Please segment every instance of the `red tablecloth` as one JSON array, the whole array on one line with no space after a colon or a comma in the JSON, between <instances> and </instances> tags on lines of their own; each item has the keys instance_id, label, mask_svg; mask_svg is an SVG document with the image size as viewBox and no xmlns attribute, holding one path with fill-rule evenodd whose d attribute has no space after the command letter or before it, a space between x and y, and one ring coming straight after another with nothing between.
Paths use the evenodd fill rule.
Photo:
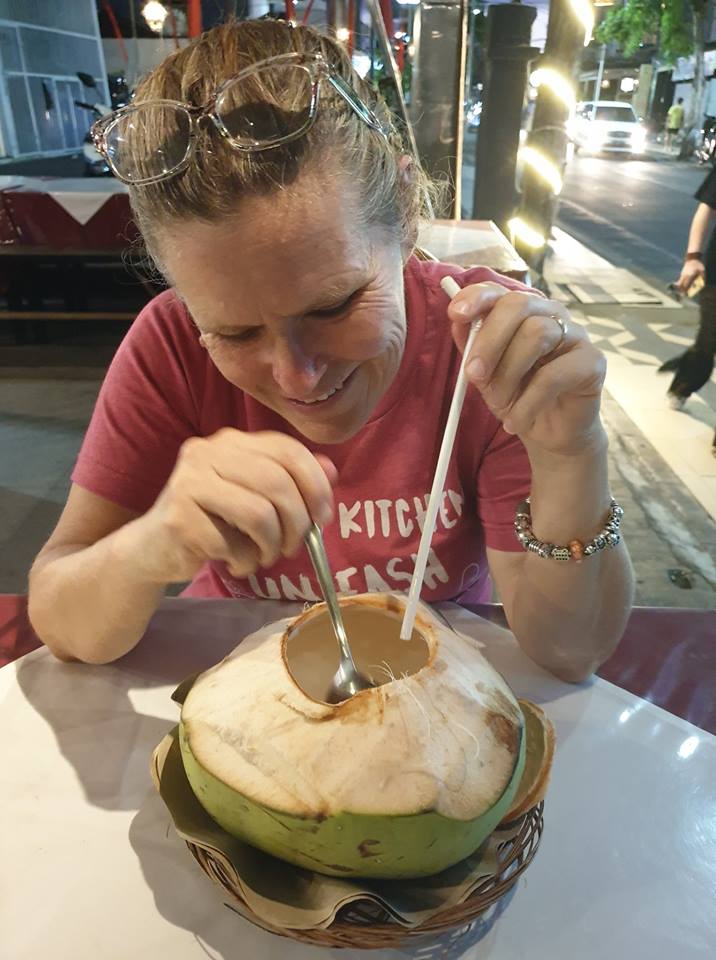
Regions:
<instances>
[{"instance_id":1,"label":"red tablecloth","mask_svg":"<svg viewBox=\"0 0 716 960\"><path fill-rule=\"evenodd\" d=\"M716 611L657 608L634 608L624 636L617 650L599 671L599 676L636 695L644 698L716 735ZM24 596L0 595L0 667L41 646L27 619L27 602ZM501 606L480 605L469 608L475 613L504 625L504 616ZM183 604L181 598L168 601L172 605Z\"/></svg>"}]
</instances>

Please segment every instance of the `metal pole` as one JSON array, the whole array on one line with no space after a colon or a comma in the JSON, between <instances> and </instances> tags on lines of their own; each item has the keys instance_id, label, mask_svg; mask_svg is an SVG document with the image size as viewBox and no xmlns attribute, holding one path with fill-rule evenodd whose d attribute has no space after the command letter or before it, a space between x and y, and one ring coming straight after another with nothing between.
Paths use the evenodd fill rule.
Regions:
<instances>
[{"instance_id":1,"label":"metal pole","mask_svg":"<svg viewBox=\"0 0 716 960\"><path fill-rule=\"evenodd\" d=\"M603 78L606 54L606 44L602 44L600 52L600 56L594 90L593 98L595 105L593 108L593 115L596 110L596 105L599 101L601 96L601 87Z\"/></svg>"}]
</instances>

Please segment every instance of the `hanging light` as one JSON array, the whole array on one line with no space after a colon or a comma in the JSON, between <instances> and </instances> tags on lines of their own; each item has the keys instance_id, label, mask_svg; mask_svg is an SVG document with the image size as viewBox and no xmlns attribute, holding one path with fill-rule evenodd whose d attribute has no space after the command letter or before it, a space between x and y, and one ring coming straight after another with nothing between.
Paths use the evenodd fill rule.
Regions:
<instances>
[{"instance_id":1,"label":"hanging light","mask_svg":"<svg viewBox=\"0 0 716 960\"><path fill-rule=\"evenodd\" d=\"M157 34L161 33L166 19L168 15L168 9L158 0L149 0L142 9L142 14L150 29Z\"/></svg>"},{"instance_id":2,"label":"hanging light","mask_svg":"<svg viewBox=\"0 0 716 960\"><path fill-rule=\"evenodd\" d=\"M344 43L348 41L350 37L350 30L345 27L341 27L336 30L336 36L339 41Z\"/></svg>"},{"instance_id":3,"label":"hanging light","mask_svg":"<svg viewBox=\"0 0 716 960\"><path fill-rule=\"evenodd\" d=\"M547 182L555 196L560 194L563 184L561 175L556 165L543 153L537 149L531 146L526 146L519 150L519 158L524 164L532 169Z\"/></svg>"},{"instance_id":4,"label":"hanging light","mask_svg":"<svg viewBox=\"0 0 716 960\"><path fill-rule=\"evenodd\" d=\"M545 86L557 97L561 100L568 109L571 114L576 106L576 98L574 88L571 82L561 73L554 68L546 67L544 68L539 68L531 74L530 79L532 86L537 87Z\"/></svg>"}]
</instances>

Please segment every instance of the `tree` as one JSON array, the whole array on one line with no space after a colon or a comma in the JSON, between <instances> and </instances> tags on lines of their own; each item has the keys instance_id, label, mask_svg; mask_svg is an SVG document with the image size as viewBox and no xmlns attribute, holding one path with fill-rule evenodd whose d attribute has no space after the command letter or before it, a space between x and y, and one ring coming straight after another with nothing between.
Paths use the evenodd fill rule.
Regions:
<instances>
[{"instance_id":1,"label":"tree","mask_svg":"<svg viewBox=\"0 0 716 960\"><path fill-rule=\"evenodd\" d=\"M596 32L596 39L603 43L615 42L627 55L633 54L645 39L652 37L657 40L660 58L669 63L674 63L677 58L693 55L694 59L693 94L686 114L684 126L684 146L690 142L693 130L700 122L705 91L704 53L707 31L713 17L713 0L624 0L619 6L610 10Z\"/></svg>"}]
</instances>

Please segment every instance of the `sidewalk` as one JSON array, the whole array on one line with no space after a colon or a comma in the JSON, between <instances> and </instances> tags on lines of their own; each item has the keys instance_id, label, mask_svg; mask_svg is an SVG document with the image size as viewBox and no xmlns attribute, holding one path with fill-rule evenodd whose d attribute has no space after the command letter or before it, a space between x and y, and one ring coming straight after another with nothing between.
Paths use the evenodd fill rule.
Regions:
<instances>
[{"instance_id":1,"label":"sidewalk","mask_svg":"<svg viewBox=\"0 0 716 960\"><path fill-rule=\"evenodd\" d=\"M626 506L625 531L637 574L639 604L712 608L716 603L716 458L710 453L716 424L716 376L679 411L670 410L665 395L671 377L655 373L659 365L691 344L698 322L698 309L692 303L679 304L628 271L615 267L557 228L545 271L552 295L568 304L574 320L584 326L608 358L604 419L610 438L610 468L614 496Z\"/></svg>"}]
</instances>

